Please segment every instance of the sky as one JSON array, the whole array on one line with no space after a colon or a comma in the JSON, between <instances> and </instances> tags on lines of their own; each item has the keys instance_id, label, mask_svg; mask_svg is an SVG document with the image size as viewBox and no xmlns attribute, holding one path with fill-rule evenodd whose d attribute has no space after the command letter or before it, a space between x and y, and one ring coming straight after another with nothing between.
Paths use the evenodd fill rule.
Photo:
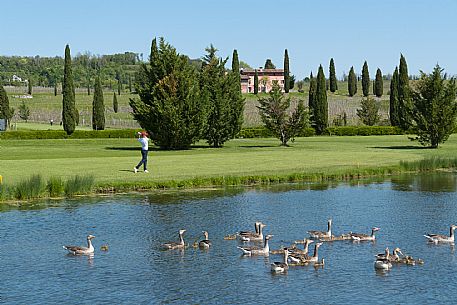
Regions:
<instances>
[{"instance_id":1,"label":"sky","mask_svg":"<svg viewBox=\"0 0 457 305\"><path fill-rule=\"evenodd\" d=\"M233 49L237 49L240 59L254 68L263 66L268 57L279 68L283 67L284 50L288 49L291 73L301 80L311 72L315 73L321 63L327 76L330 58L334 58L337 76L340 77L354 66L356 73L361 73L363 62L367 61L371 77L374 78L377 67L385 74L392 73L399 61L401 53L406 57L410 74L418 75L420 70L430 72L437 63L449 74L457 76L457 17L457 0L451 0L245 0L126 0L30 0L12 1L0 0L2 11L2 32L0 46L0 55L39 56L63 56L65 45L69 43L73 56L78 53L107 54L122 53L128 51L144 54L144 60L149 54L150 44L153 37L163 37L181 53L193 58L201 58L205 53L205 48L212 44L217 48L219 57L229 57L229 68Z\"/></svg>"}]
</instances>

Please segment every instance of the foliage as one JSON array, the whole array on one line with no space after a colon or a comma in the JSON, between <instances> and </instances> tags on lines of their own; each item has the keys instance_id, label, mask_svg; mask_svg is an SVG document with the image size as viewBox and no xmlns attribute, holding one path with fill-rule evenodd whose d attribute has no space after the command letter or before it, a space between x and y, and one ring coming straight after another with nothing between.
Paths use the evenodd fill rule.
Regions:
<instances>
[{"instance_id":1,"label":"foliage","mask_svg":"<svg viewBox=\"0 0 457 305\"><path fill-rule=\"evenodd\" d=\"M241 84L240 65L237 51L236 49L233 51L232 60L232 73L236 76L238 84L238 88L241 93Z\"/></svg>"},{"instance_id":2,"label":"foliage","mask_svg":"<svg viewBox=\"0 0 457 305\"><path fill-rule=\"evenodd\" d=\"M46 185L46 189L48 192L50 197L57 197L61 196L64 192L64 183L61 177L56 177L54 176L49 178Z\"/></svg>"},{"instance_id":3,"label":"foliage","mask_svg":"<svg viewBox=\"0 0 457 305\"><path fill-rule=\"evenodd\" d=\"M295 75L291 75L289 78L289 83L290 81L289 88L291 90L294 88L295 84Z\"/></svg>"},{"instance_id":4,"label":"foliage","mask_svg":"<svg viewBox=\"0 0 457 305\"><path fill-rule=\"evenodd\" d=\"M268 129L264 127L252 127L250 128L245 128L241 129L237 136L237 138L269 138L275 135ZM306 127L299 131L299 132L296 137L310 137L315 135L315 129L310 127Z\"/></svg>"},{"instance_id":5,"label":"foliage","mask_svg":"<svg viewBox=\"0 0 457 305\"><path fill-rule=\"evenodd\" d=\"M306 83L302 80L300 80L296 82L298 88L298 92L303 93L304 91L303 92L304 83Z\"/></svg>"},{"instance_id":6,"label":"foliage","mask_svg":"<svg viewBox=\"0 0 457 305\"><path fill-rule=\"evenodd\" d=\"M384 135L399 135L404 133L399 127L387 126L338 126L336 127L329 127L325 130L325 134L335 136L363 136Z\"/></svg>"},{"instance_id":7,"label":"foliage","mask_svg":"<svg viewBox=\"0 0 457 305\"><path fill-rule=\"evenodd\" d=\"M310 119L313 123L314 119L314 110L315 106L316 86L316 80L313 76L312 71L310 74L309 96L308 97L308 106L310 114Z\"/></svg>"},{"instance_id":8,"label":"foliage","mask_svg":"<svg viewBox=\"0 0 457 305\"><path fill-rule=\"evenodd\" d=\"M55 83L54 86L54 96L57 96L58 91L57 90L57 83Z\"/></svg>"},{"instance_id":9,"label":"foliage","mask_svg":"<svg viewBox=\"0 0 457 305\"><path fill-rule=\"evenodd\" d=\"M369 74L368 66L366 60L363 65L362 72L362 86L363 96L367 97L369 94L370 79Z\"/></svg>"},{"instance_id":10,"label":"foliage","mask_svg":"<svg viewBox=\"0 0 457 305\"><path fill-rule=\"evenodd\" d=\"M115 129L111 130L102 130L98 131L90 130L76 130L73 134L69 135L65 132L60 130L39 130L17 131L11 131L0 133L0 139L5 140L18 140L41 139L80 139L103 138L131 138L140 130L134 129Z\"/></svg>"},{"instance_id":11,"label":"foliage","mask_svg":"<svg viewBox=\"0 0 457 305\"><path fill-rule=\"evenodd\" d=\"M338 126L346 126L347 124L347 113L345 112L341 113L343 114L338 114L333 120L333 125Z\"/></svg>"},{"instance_id":12,"label":"foliage","mask_svg":"<svg viewBox=\"0 0 457 305\"><path fill-rule=\"evenodd\" d=\"M333 58L332 57L330 61L329 72L329 88L332 93L334 93L337 89L338 91L337 82L335 67Z\"/></svg>"},{"instance_id":13,"label":"foliage","mask_svg":"<svg viewBox=\"0 0 457 305\"><path fill-rule=\"evenodd\" d=\"M116 113L118 113L119 106L116 93L115 91L113 94L113 111Z\"/></svg>"},{"instance_id":14,"label":"foliage","mask_svg":"<svg viewBox=\"0 0 457 305\"><path fill-rule=\"evenodd\" d=\"M284 58L284 90L287 94L289 92L290 86L290 79L289 62L289 58L287 49L285 49Z\"/></svg>"},{"instance_id":15,"label":"foliage","mask_svg":"<svg viewBox=\"0 0 457 305\"><path fill-rule=\"evenodd\" d=\"M31 79L29 79L27 83L28 83L28 89L27 91L29 95L32 95L33 88Z\"/></svg>"},{"instance_id":16,"label":"foliage","mask_svg":"<svg viewBox=\"0 0 457 305\"><path fill-rule=\"evenodd\" d=\"M390 110L389 112L390 122L392 126L400 126L399 110L398 91L398 67L396 67L391 80L390 89L389 106Z\"/></svg>"},{"instance_id":17,"label":"foliage","mask_svg":"<svg viewBox=\"0 0 457 305\"><path fill-rule=\"evenodd\" d=\"M30 178L20 181L16 186L14 190L14 197L19 200L29 199L36 198L40 197L44 190L45 186L41 175L32 175Z\"/></svg>"},{"instance_id":18,"label":"foliage","mask_svg":"<svg viewBox=\"0 0 457 305\"><path fill-rule=\"evenodd\" d=\"M65 56L64 75L62 93L63 91L62 112L62 121L64 130L70 135L74 132L76 125L77 120L76 115L77 111L75 105L75 93L72 74L72 70L70 50L69 45L66 45L65 52Z\"/></svg>"},{"instance_id":19,"label":"foliage","mask_svg":"<svg viewBox=\"0 0 457 305\"><path fill-rule=\"evenodd\" d=\"M239 64L241 69L252 69L252 67L250 65L243 61L240 61Z\"/></svg>"},{"instance_id":20,"label":"foliage","mask_svg":"<svg viewBox=\"0 0 457 305\"><path fill-rule=\"evenodd\" d=\"M408 71L406 62L405 57L401 54L399 69L398 82L398 107L399 121L399 125L403 130L407 130L411 126L412 122L411 113L411 101L409 81Z\"/></svg>"},{"instance_id":21,"label":"foliage","mask_svg":"<svg viewBox=\"0 0 457 305\"><path fill-rule=\"evenodd\" d=\"M13 115L13 112L9 105L9 99L7 94L3 86L0 83L0 118L8 120L7 121L7 127L9 124L9 122Z\"/></svg>"},{"instance_id":22,"label":"foliage","mask_svg":"<svg viewBox=\"0 0 457 305\"><path fill-rule=\"evenodd\" d=\"M201 133L205 128L206 119L207 99L200 91L199 80L197 72L189 62L187 57L177 53L175 49L161 38L158 48L155 38L152 43L149 65L143 64L136 80L136 88L140 99L130 99L133 115L143 129L147 131L154 143L163 148L170 149L178 149L187 148L200 139Z\"/></svg>"},{"instance_id":23,"label":"foliage","mask_svg":"<svg viewBox=\"0 0 457 305\"><path fill-rule=\"evenodd\" d=\"M280 139L281 145L286 146L289 140L294 141L294 138L308 125L308 116L302 100L299 100L296 108L292 111L290 115L288 113L290 106L290 97L284 99L284 95L281 91L280 85L276 82L273 82L273 86L268 98L260 98L259 101L260 105L258 107L262 121L267 129L271 131L276 138Z\"/></svg>"},{"instance_id":24,"label":"foliage","mask_svg":"<svg viewBox=\"0 0 457 305\"><path fill-rule=\"evenodd\" d=\"M440 143L444 143L455 129L456 125L457 111L457 104L456 100L457 94L457 87L454 77L447 81L447 76L443 72L439 65L436 65L432 73L428 75L422 72L420 80L417 82L416 87L412 94L413 105L412 110L412 117L415 123L414 130L417 135L414 139L419 141L422 145L437 148Z\"/></svg>"},{"instance_id":25,"label":"foliage","mask_svg":"<svg viewBox=\"0 0 457 305\"><path fill-rule=\"evenodd\" d=\"M349 72L348 79L348 92L350 97L354 96L357 92L357 78L355 74L353 66L352 66Z\"/></svg>"},{"instance_id":26,"label":"foliage","mask_svg":"<svg viewBox=\"0 0 457 305\"><path fill-rule=\"evenodd\" d=\"M361 100L361 108L357 110L357 114L358 116L365 125L372 126L376 124L380 119L379 110L379 106L374 99L370 97L367 97Z\"/></svg>"},{"instance_id":27,"label":"foliage","mask_svg":"<svg viewBox=\"0 0 457 305\"><path fill-rule=\"evenodd\" d=\"M400 161L400 167L407 171L417 171L422 172L434 170L444 168L448 169L449 168L457 168L457 158L432 157L430 157L417 161Z\"/></svg>"},{"instance_id":28,"label":"foliage","mask_svg":"<svg viewBox=\"0 0 457 305\"><path fill-rule=\"evenodd\" d=\"M316 130L316 134L321 135L324 131L328 124L328 105L327 98L326 81L322 66L320 64L318 71L317 77L316 84L315 98L313 112L313 120L314 126L313 126Z\"/></svg>"},{"instance_id":29,"label":"foliage","mask_svg":"<svg viewBox=\"0 0 457 305\"><path fill-rule=\"evenodd\" d=\"M64 192L67 197L72 197L76 195L85 194L87 194L91 192L94 185L95 180L93 176L89 176L85 175L86 176L75 175L74 177L70 178L65 182L64 187Z\"/></svg>"},{"instance_id":30,"label":"foliage","mask_svg":"<svg viewBox=\"0 0 457 305\"><path fill-rule=\"evenodd\" d=\"M105 128L105 112L103 92L101 86L100 79L101 78L97 77L95 82L93 100L92 111L93 109L92 116L92 128L95 130L104 130Z\"/></svg>"},{"instance_id":31,"label":"foliage","mask_svg":"<svg viewBox=\"0 0 457 305\"><path fill-rule=\"evenodd\" d=\"M24 101L23 100L18 109L19 117L23 120L27 121L30 115L30 108L26 105Z\"/></svg>"},{"instance_id":32,"label":"foliage","mask_svg":"<svg viewBox=\"0 0 457 305\"><path fill-rule=\"evenodd\" d=\"M254 79L254 94L258 94L259 81L258 74L257 70L255 70Z\"/></svg>"},{"instance_id":33,"label":"foliage","mask_svg":"<svg viewBox=\"0 0 457 305\"><path fill-rule=\"evenodd\" d=\"M272 63L271 59L266 59L265 66L264 64L264 69L276 69L276 66Z\"/></svg>"},{"instance_id":34,"label":"foliage","mask_svg":"<svg viewBox=\"0 0 457 305\"><path fill-rule=\"evenodd\" d=\"M374 93L378 98L382 96L383 94L383 80L381 71L378 67L376 74L376 76L374 84Z\"/></svg>"}]
</instances>

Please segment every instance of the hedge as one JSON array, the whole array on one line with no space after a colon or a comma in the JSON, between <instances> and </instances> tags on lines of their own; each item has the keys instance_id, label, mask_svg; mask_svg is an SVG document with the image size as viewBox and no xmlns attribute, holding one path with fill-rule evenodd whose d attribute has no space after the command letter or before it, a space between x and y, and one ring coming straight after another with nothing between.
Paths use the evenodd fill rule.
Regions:
<instances>
[{"instance_id":1,"label":"hedge","mask_svg":"<svg viewBox=\"0 0 457 305\"><path fill-rule=\"evenodd\" d=\"M75 139L98 138L129 138L134 137L139 130L135 129L114 129L112 130L97 130L99 131L91 130L76 130L71 136L67 135L65 131L61 130L39 130L17 131L9 131L0 133L0 139L68 139Z\"/></svg>"},{"instance_id":2,"label":"hedge","mask_svg":"<svg viewBox=\"0 0 457 305\"><path fill-rule=\"evenodd\" d=\"M325 133L326 135L335 136L359 136L382 135L400 135L405 133L398 127L392 126L343 126L339 127L330 127L326 128Z\"/></svg>"},{"instance_id":3,"label":"hedge","mask_svg":"<svg viewBox=\"0 0 457 305\"><path fill-rule=\"evenodd\" d=\"M252 127L248 128L244 128L238 133L237 138L266 138L273 137L273 135L270 130L269 130L264 127ZM302 132L297 136L300 137L307 137L314 136L316 131L312 128L306 128L302 130Z\"/></svg>"}]
</instances>

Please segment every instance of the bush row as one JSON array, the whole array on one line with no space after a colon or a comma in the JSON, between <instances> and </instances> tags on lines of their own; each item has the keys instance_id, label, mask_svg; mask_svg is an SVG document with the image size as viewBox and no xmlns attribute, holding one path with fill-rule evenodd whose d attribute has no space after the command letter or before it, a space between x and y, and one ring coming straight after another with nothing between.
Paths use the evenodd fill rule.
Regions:
<instances>
[{"instance_id":1,"label":"bush row","mask_svg":"<svg viewBox=\"0 0 457 305\"><path fill-rule=\"evenodd\" d=\"M399 135L404 133L399 127L391 126L342 126L340 127L328 127L325 131L325 135L338 136L360 136L381 135Z\"/></svg>"},{"instance_id":2,"label":"bush row","mask_svg":"<svg viewBox=\"0 0 457 305\"><path fill-rule=\"evenodd\" d=\"M67 135L65 131L61 130L41 130L19 131L14 131L0 132L0 139L68 139L66 138L74 139L99 138L130 138L134 137L139 130L133 129L114 129L112 130L76 130L71 136Z\"/></svg>"},{"instance_id":3,"label":"bush row","mask_svg":"<svg viewBox=\"0 0 457 305\"><path fill-rule=\"evenodd\" d=\"M273 135L270 130L264 127L251 127L249 128L244 128L238 133L237 138L265 138L272 137ZM314 136L316 131L312 128L304 128L298 136L299 137L307 137Z\"/></svg>"}]
</instances>

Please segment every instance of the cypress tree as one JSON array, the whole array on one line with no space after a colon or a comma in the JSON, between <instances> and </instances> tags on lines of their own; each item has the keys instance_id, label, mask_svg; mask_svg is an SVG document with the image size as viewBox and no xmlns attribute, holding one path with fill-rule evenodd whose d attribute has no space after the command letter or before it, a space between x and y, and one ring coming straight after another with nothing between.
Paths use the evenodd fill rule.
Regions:
<instances>
[{"instance_id":1,"label":"cypress tree","mask_svg":"<svg viewBox=\"0 0 457 305\"><path fill-rule=\"evenodd\" d=\"M258 94L258 82L259 84L258 74L257 70L255 70L254 79L254 94Z\"/></svg>"},{"instance_id":2,"label":"cypress tree","mask_svg":"<svg viewBox=\"0 0 457 305\"><path fill-rule=\"evenodd\" d=\"M232 71L238 82L239 91L241 92L241 83L240 68L238 56L237 50L235 49L234 49L232 57Z\"/></svg>"},{"instance_id":3,"label":"cypress tree","mask_svg":"<svg viewBox=\"0 0 457 305\"><path fill-rule=\"evenodd\" d=\"M31 95L32 95L32 82L30 78L28 81L28 94Z\"/></svg>"},{"instance_id":4,"label":"cypress tree","mask_svg":"<svg viewBox=\"0 0 457 305\"><path fill-rule=\"evenodd\" d=\"M75 95L73 79L72 71L70 50L69 45L66 45L65 51L64 70L64 77L62 87L63 98L62 102L63 106L62 113L62 121L63 127L67 134L70 135L74 132L76 125L76 116L77 112L75 106Z\"/></svg>"},{"instance_id":5,"label":"cypress tree","mask_svg":"<svg viewBox=\"0 0 457 305\"><path fill-rule=\"evenodd\" d=\"M129 73L128 78L128 82L129 90L130 94L132 91L132 87L131 76Z\"/></svg>"},{"instance_id":6,"label":"cypress tree","mask_svg":"<svg viewBox=\"0 0 457 305\"><path fill-rule=\"evenodd\" d=\"M313 76L312 71L310 74L309 98L308 103L309 112L311 116L311 120L314 120L314 112L315 104L316 86L316 80Z\"/></svg>"},{"instance_id":7,"label":"cypress tree","mask_svg":"<svg viewBox=\"0 0 457 305\"><path fill-rule=\"evenodd\" d=\"M113 109L115 113L118 113L118 104L116 92L114 92L113 99Z\"/></svg>"},{"instance_id":8,"label":"cypress tree","mask_svg":"<svg viewBox=\"0 0 457 305\"><path fill-rule=\"evenodd\" d=\"M374 93L378 98L382 96L383 94L383 82L381 70L378 67L376 74L376 78L374 83L375 85L375 91Z\"/></svg>"},{"instance_id":9,"label":"cypress tree","mask_svg":"<svg viewBox=\"0 0 457 305\"><path fill-rule=\"evenodd\" d=\"M55 82L54 85L54 94L56 97L58 93L57 86L57 82Z\"/></svg>"},{"instance_id":10,"label":"cypress tree","mask_svg":"<svg viewBox=\"0 0 457 305\"><path fill-rule=\"evenodd\" d=\"M87 94L90 95L90 75L88 71L87 76Z\"/></svg>"},{"instance_id":11,"label":"cypress tree","mask_svg":"<svg viewBox=\"0 0 457 305\"><path fill-rule=\"evenodd\" d=\"M407 130L411 125L411 117L410 113L411 107L411 102L409 82L408 70L406 61L403 55L401 54L399 69L398 82L398 105L399 121L399 125L403 130Z\"/></svg>"},{"instance_id":12,"label":"cypress tree","mask_svg":"<svg viewBox=\"0 0 457 305\"><path fill-rule=\"evenodd\" d=\"M118 89L118 94L120 97L121 93L121 81L119 76L118 81L118 87L117 85Z\"/></svg>"},{"instance_id":13,"label":"cypress tree","mask_svg":"<svg viewBox=\"0 0 457 305\"><path fill-rule=\"evenodd\" d=\"M357 79L354 70L353 66L352 66L349 72L348 79L348 92L351 97L355 95L357 91Z\"/></svg>"},{"instance_id":14,"label":"cypress tree","mask_svg":"<svg viewBox=\"0 0 457 305\"><path fill-rule=\"evenodd\" d=\"M2 119L6 119L6 126L9 126L9 120L10 120L12 116L12 112L9 106L9 100L6 92L1 83L0 85L0 118Z\"/></svg>"},{"instance_id":15,"label":"cypress tree","mask_svg":"<svg viewBox=\"0 0 457 305\"><path fill-rule=\"evenodd\" d=\"M289 58L287 49L285 49L284 60L284 89L286 93L288 93L290 88L290 79L289 62Z\"/></svg>"},{"instance_id":16,"label":"cypress tree","mask_svg":"<svg viewBox=\"0 0 457 305\"><path fill-rule=\"evenodd\" d=\"M332 57L330 61L329 72L329 83L330 81L329 88L332 93L333 93L338 89L337 85L337 81L336 76L335 67L333 58Z\"/></svg>"},{"instance_id":17,"label":"cypress tree","mask_svg":"<svg viewBox=\"0 0 457 305\"><path fill-rule=\"evenodd\" d=\"M328 124L328 108L326 86L326 81L322 66L320 64L317 76L316 87L315 99L314 116L315 129L317 134L323 134Z\"/></svg>"},{"instance_id":18,"label":"cypress tree","mask_svg":"<svg viewBox=\"0 0 457 305\"><path fill-rule=\"evenodd\" d=\"M399 118L398 91L398 67L396 67L391 80L390 87L390 95L389 99L390 105L389 104L390 121L392 126L399 126Z\"/></svg>"},{"instance_id":19,"label":"cypress tree","mask_svg":"<svg viewBox=\"0 0 457 305\"><path fill-rule=\"evenodd\" d=\"M367 62L365 61L363 65L362 72L362 86L363 96L367 97L369 94L370 79L369 74Z\"/></svg>"},{"instance_id":20,"label":"cypress tree","mask_svg":"<svg viewBox=\"0 0 457 305\"><path fill-rule=\"evenodd\" d=\"M105 126L104 101L103 97L103 93L99 77L97 77L95 81L94 91L93 102L93 109L92 122L93 130L104 130Z\"/></svg>"},{"instance_id":21,"label":"cypress tree","mask_svg":"<svg viewBox=\"0 0 457 305\"><path fill-rule=\"evenodd\" d=\"M376 82L374 79L372 82L372 91L373 95L376 95Z\"/></svg>"}]
</instances>

